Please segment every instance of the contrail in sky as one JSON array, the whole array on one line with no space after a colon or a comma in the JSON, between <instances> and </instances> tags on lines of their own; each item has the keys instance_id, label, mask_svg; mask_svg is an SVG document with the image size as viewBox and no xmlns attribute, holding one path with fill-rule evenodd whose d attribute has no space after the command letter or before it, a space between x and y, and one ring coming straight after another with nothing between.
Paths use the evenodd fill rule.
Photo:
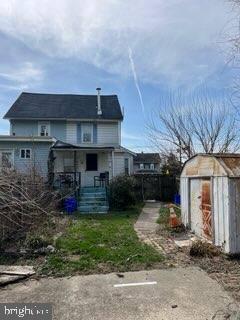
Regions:
<instances>
[{"instance_id":1,"label":"contrail in sky","mask_svg":"<svg viewBox=\"0 0 240 320\"><path fill-rule=\"evenodd\" d=\"M132 55L132 51L130 47L128 47L128 52L131 68L133 75L134 81L139 97L142 109L143 114L145 112L145 108L142 96L141 90L140 88L138 79L135 66L134 61Z\"/></svg>"}]
</instances>

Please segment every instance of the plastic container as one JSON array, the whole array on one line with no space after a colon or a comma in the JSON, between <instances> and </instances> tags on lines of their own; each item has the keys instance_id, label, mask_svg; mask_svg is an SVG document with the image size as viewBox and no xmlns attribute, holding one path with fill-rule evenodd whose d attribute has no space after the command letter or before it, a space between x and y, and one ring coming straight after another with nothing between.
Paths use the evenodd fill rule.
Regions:
<instances>
[{"instance_id":1,"label":"plastic container","mask_svg":"<svg viewBox=\"0 0 240 320\"><path fill-rule=\"evenodd\" d=\"M72 197L68 197L70 198L66 198L64 201L64 210L69 214L71 214L77 210L77 202L76 198Z\"/></svg>"},{"instance_id":2,"label":"plastic container","mask_svg":"<svg viewBox=\"0 0 240 320\"><path fill-rule=\"evenodd\" d=\"M174 197L174 202L176 205L180 205L181 203L181 198L179 194L175 194Z\"/></svg>"}]
</instances>

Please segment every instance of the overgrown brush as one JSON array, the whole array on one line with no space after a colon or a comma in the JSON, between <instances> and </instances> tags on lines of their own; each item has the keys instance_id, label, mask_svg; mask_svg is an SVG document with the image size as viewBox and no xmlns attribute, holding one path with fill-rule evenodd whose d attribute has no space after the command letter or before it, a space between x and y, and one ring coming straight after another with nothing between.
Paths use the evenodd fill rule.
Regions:
<instances>
[{"instance_id":1,"label":"overgrown brush","mask_svg":"<svg viewBox=\"0 0 240 320\"><path fill-rule=\"evenodd\" d=\"M27 174L22 174L15 171L4 171L0 173L0 240L5 239L10 234L14 234L16 231L27 228L34 223L37 223L38 219L51 214L55 211L57 203L57 194L50 189L46 184L43 178L33 170L29 170Z\"/></svg>"},{"instance_id":2,"label":"overgrown brush","mask_svg":"<svg viewBox=\"0 0 240 320\"><path fill-rule=\"evenodd\" d=\"M205 241L198 240L193 242L190 248L190 254L191 256L202 257L212 257L220 255L221 252L220 251L217 247L210 243L209 243L206 241Z\"/></svg>"}]
</instances>

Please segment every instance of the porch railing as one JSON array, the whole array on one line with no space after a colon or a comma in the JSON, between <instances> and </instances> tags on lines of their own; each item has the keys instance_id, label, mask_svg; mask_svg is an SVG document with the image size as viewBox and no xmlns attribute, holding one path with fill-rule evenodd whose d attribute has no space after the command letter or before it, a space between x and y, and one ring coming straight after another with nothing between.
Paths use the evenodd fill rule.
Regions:
<instances>
[{"instance_id":1,"label":"porch railing","mask_svg":"<svg viewBox=\"0 0 240 320\"><path fill-rule=\"evenodd\" d=\"M58 173L54 173L54 179L53 183L54 187L63 191L71 191L78 194L79 191L81 187L81 172L56 172Z\"/></svg>"}]
</instances>

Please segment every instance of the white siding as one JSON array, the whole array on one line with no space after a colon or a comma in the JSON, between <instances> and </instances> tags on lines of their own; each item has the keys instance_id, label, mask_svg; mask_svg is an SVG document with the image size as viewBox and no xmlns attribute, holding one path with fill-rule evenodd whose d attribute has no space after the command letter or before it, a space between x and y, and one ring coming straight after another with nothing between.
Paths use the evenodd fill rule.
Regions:
<instances>
[{"instance_id":1,"label":"white siding","mask_svg":"<svg viewBox=\"0 0 240 320\"><path fill-rule=\"evenodd\" d=\"M185 226L188 226L189 222L189 196L188 183L189 179L187 178L181 178L180 185L181 204L181 213L182 221Z\"/></svg>"},{"instance_id":2,"label":"white siding","mask_svg":"<svg viewBox=\"0 0 240 320\"><path fill-rule=\"evenodd\" d=\"M98 123L97 128L97 143L100 144L109 144L118 145L119 143L119 130L118 123Z\"/></svg>"},{"instance_id":3,"label":"white siding","mask_svg":"<svg viewBox=\"0 0 240 320\"><path fill-rule=\"evenodd\" d=\"M213 205L212 210L213 214L214 238L214 243L215 245L223 247L225 252L229 252L229 198L228 181L228 177L213 177Z\"/></svg>"},{"instance_id":4,"label":"white siding","mask_svg":"<svg viewBox=\"0 0 240 320\"><path fill-rule=\"evenodd\" d=\"M76 144L77 142L77 124L74 122L67 122L66 129L66 139L67 143L69 143Z\"/></svg>"},{"instance_id":5,"label":"white siding","mask_svg":"<svg viewBox=\"0 0 240 320\"><path fill-rule=\"evenodd\" d=\"M229 197L232 201L229 201L229 246L230 252L235 253L240 253L240 178L237 178L233 179L229 179Z\"/></svg>"},{"instance_id":6,"label":"white siding","mask_svg":"<svg viewBox=\"0 0 240 320\"><path fill-rule=\"evenodd\" d=\"M124 174L124 153L114 153L114 176L121 175L119 174Z\"/></svg>"}]
</instances>

